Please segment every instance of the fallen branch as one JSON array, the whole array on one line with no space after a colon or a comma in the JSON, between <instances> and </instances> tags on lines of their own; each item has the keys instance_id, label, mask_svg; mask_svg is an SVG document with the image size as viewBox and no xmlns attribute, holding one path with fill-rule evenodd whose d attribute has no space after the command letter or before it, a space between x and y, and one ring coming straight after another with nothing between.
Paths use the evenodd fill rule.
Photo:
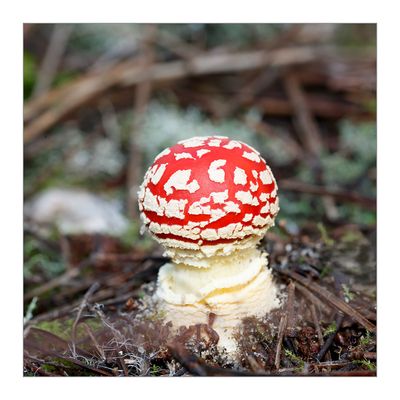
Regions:
<instances>
[{"instance_id":1,"label":"fallen branch","mask_svg":"<svg viewBox=\"0 0 400 400\"><path fill-rule=\"evenodd\" d=\"M359 193L344 191L339 189L327 188L322 186L314 185L290 179L284 179L279 182L279 186L281 190L303 193L320 196L330 196L338 200L348 202L356 203L360 205L373 210L376 209L376 199L365 197L358 194Z\"/></svg>"},{"instance_id":2,"label":"fallen branch","mask_svg":"<svg viewBox=\"0 0 400 400\"><path fill-rule=\"evenodd\" d=\"M339 312L335 321L335 328L334 332L330 333L322 347L318 353L316 357L317 360L320 361L322 360L332 344L335 337L342 323L344 317L343 313Z\"/></svg>"},{"instance_id":3,"label":"fallen branch","mask_svg":"<svg viewBox=\"0 0 400 400\"><path fill-rule=\"evenodd\" d=\"M310 156L317 157L321 154L323 147L321 136L318 126L311 113L308 106L305 95L298 78L292 73L287 73L284 79L284 83L291 103L293 108L296 125L299 135L304 147Z\"/></svg>"},{"instance_id":4,"label":"fallen branch","mask_svg":"<svg viewBox=\"0 0 400 400\"><path fill-rule=\"evenodd\" d=\"M287 317L287 322L285 332L285 336L294 337L296 336L296 329L294 308L295 300L295 292L296 286L293 281L290 281L289 285L288 286L288 294L286 311Z\"/></svg>"},{"instance_id":5,"label":"fallen branch","mask_svg":"<svg viewBox=\"0 0 400 400\"><path fill-rule=\"evenodd\" d=\"M307 94L305 100L311 113L317 117L328 119L340 119L347 116L367 116L372 114L360 105L351 103L347 103L319 95ZM288 117L293 115L293 105L285 99L277 97L267 96L256 100L255 102L254 99L249 100L245 105L250 105L255 104L269 116L279 116Z\"/></svg>"},{"instance_id":6,"label":"fallen branch","mask_svg":"<svg viewBox=\"0 0 400 400\"><path fill-rule=\"evenodd\" d=\"M80 268L73 268L75 269L70 269L61 275L45 283L40 286L33 289L24 295L24 301L30 301L34 296L38 297L47 292L57 287L64 285L79 275L81 271Z\"/></svg>"},{"instance_id":7,"label":"fallen branch","mask_svg":"<svg viewBox=\"0 0 400 400\"><path fill-rule=\"evenodd\" d=\"M323 346L324 342L320 324L316 313L316 309L314 304L313 303L310 305L310 309L313 321L314 326L317 333L319 345L322 346Z\"/></svg>"},{"instance_id":8,"label":"fallen branch","mask_svg":"<svg viewBox=\"0 0 400 400\"><path fill-rule=\"evenodd\" d=\"M100 345L95 337L93 332L90 327L86 323L82 323L86 331L86 332L92 341L96 348L100 357L103 359L101 360L106 360L106 357L104 351Z\"/></svg>"},{"instance_id":9,"label":"fallen branch","mask_svg":"<svg viewBox=\"0 0 400 400\"><path fill-rule=\"evenodd\" d=\"M74 357L76 357L76 332L77 326L80 320L80 318L84 308L87 306L89 300L92 295L99 287L99 282L94 282L87 292L83 298L79 307L76 318L75 319L72 328L71 340L72 342L72 352Z\"/></svg>"},{"instance_id":10,"label":"fallen branch","mask_svg":"<svg viewBox=\"0 0 400 400\"><path fill-rule=\"evenodd\" d=\"M369 331L374 332L376 331L376 327L362 315L357 311L349 305L323 287L309 280L295 272L289 270L283 269L275 268L276 271L293 279L312 291L318 296L322 297L338 310L342 312L358 322L363 326Z\"/></svg>"},{"instance_id":11,"label":"fallen branch","mask_svg":"<svg viewBox=\"0 0 400 400\"><path fill-rule=\"evenodd\" d=\"M48 90L53 81L62 58L73 30L73 25L55 24L53 30L46 52L39 70L36 84L33 93L33 97L39 95Z\"/></svg>"},{"instance_id":12,"label":"fallen branch","mask_svg":"<svg viewBox=\"0 0 400 400\"><path fill-rule=\"evenodd\" d=\"M93 72L59 89L52 90L44 95L32 100L25 105L24 116L24 121L30 121L25 128L24 137L24 143L28 143L53 127L59 122L86 103L112 88L118 86L127 87L136 85L144 81L151 81L155 83L180 79L192 76L227 73L258 69L269 66L282 66L305 63L316 59L316 50L310 47L298 47L267 51L251 51L253 52L215 54L211 53L199 55L187 61L177 61L155 64L145 70L134 60L127 61L102 72Z\"/></svg>"},{"instance_id":13,"label":"fallen branch","mask_svg":"<svg viewBox=\"0 0 400 400\"><path fill-rule=\"evenodd\" d=\"M287 316L286 314L281 317L281 318L279 326L278 335L278 341L276 350L275 361L275 368L279 370L280 364L280 358L281 354L282 342L286 327L287 321Z\"/></svg>"},{"instance_id":14,"label":"fallen branch","mask_svg":"<svg viewBox=\"0 0 400 400\"><path fill-rule=\"evenodd\" d=\"M324 303L317 297L307 289L303 286L298 285L296 288L299 291L311 302L314 307L314 309L316 305L320 310L326 314L330 314L331 308Z\"/></svg>"},{"instance_id":15,"label":"fallen branch","mask_svg":"<svg viewBox=\"0 0 400 400\"><path fill-rule=\"evenodd\" d=\"M49 321L57 319L65 316L69 314L73 310L80 305L81 301L82 300L78 300L71 303L54 309L50 311L40 314L28 321L27 325L31 326L43 321ZM93 303L100 302L105 299L107 299L114 295L114 289L105 289L101 290L95 295L91 299Z\"/></svg>"}]
</instances>

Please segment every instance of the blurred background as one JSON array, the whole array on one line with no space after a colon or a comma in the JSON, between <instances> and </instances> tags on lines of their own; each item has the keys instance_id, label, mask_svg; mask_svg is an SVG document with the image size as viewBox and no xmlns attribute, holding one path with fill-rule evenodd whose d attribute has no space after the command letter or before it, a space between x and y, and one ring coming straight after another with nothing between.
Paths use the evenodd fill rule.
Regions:
<instances>
[{"instance_id":1,"label":"blurred background","mask_svg":"<svg viewBox=\"0 0 400 400\"><path fill-rule=\"evenodd\" d=\"M375 232L376 214L376 25L369 24L24 24L24 238L26 319L35 306L31 301L60 283L71 265L76 265L99 246L112 253L130 251L140 255L158 248L154 242L141 235L136 193L146 170L160 151L182 139L194 136L218 134L241 140L257 148L271 167L278 182L281 210L278 216L278 227L271 235L298 235L314 225L327 243L330 239L330 230L356 227L359 232ZM57 306L89 285L81 284L40 302L41 312ZM92 237L107 236L111 239L99 245Z\"/></svg>"}]
</instances>

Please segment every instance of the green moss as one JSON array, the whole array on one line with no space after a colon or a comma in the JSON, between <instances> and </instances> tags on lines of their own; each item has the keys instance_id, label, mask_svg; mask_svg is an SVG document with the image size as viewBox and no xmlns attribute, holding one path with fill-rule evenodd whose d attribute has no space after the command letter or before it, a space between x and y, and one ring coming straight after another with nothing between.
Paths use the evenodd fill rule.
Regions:
<instances>
[{"instance_id":1,"label":"green moss","mask_svg":"<svg viewBox=\"0 0 400 400\"><path fill-rule=\"evenodd\" d=\"M262 340L267 343L271 341L271 338L266 329L264 324L260 321L257 321L257 322L255 330L258 337Z\"/></svg>"},{"instance_id":2,"label":"green moss","mask_svg":"<svg viewBox=\"0 0 400 400\"><path fill-rule=\"evenodd\" d=\"M160 371L161 371L161 367L157 366L159 365L153 364L150 369L150 375L154 376L158 376Z\"/></svg>"},{"instance_id":3,"label":"green moss","mask_svg":"<svg viewBox=\"0 0 400 400\"><path fill-rule=\"evenodd\" d=\"M360 231L356 230L348 230L341 236L340 241L344 243L349 244L357 243L363 240L364 238L363 234Z\"/></svg>"},{"instance_id":4,"label":"green moss","mask_svg":"<svg viewBox=\"0 0 400 400\"><path fill-rule=\"evenodd\" d=\"M362 208L356 205L352 204L342 208L344 212L343 213L347 218L357 224L371 226L376 224L376 213Z\"/></svg>"},{"instance_id":5,"label":"green moss","mask_svg":"<svg viewBox=\"0 0 400 400\"><path fill-rule=\"evenodd\" d=\"M38 269L42 273L49 279L51 279L59 275L64 272L65 268L64 262L62 260L60 255L43 249L35 238L26 236L24 239L24 277L28 279L38 273Z\"/></svg>"},{"instance_id":6,"label":"green moss","mask_svg":"<svg viewBox=\"0 0 400 400\"><path fill-rule=\"evenodd\" d=\"M293 363L296 365L298 370L301 371L304 367L305 362L298 356L294 354L294 353L287 349L284 349L284 353L287 358Z\"/></svg>"},{"instance_id":7,"label":"green moss","mask_svg":"<svg viewBox=\"0 0 400 400\"><path fill-rule=\"evenodd\" d=\"M67 322L63 322L60 320L55 320L51 321L44 321L40 322L35 326L38 328L49 332L65 340L71 339L70 338L70 329L68 326ZM73 322L72 320L67 320L68 322L71 321L71 327Z\"/></svg>"},{"instance_id":8,"label":"green moss","mask_svg":"<svg viewBox=\"0 0 400 400\"><path fill-rule=\"evenodd\" d=\"M355 296L354 293L351 292L349 287L345 284L342 284L342 288L344 293L344 295L346 302L350 302L349 301L354 299Z\"/></svg>"},{"instance_id":9,"label":"green moss","mask_svg":"<svg viewBox=\"0 0 400 400\"><path fill-rule=\"evenodd\" d=\"M54 365L46 364L42 364L41 369L45 371L45 372L49 372L52 373L57 371L57 369Z\"/></svg>"},{"instance_id":10,"label":"green moss","mask_svg":"<svg viewBox=\"0 0 400 400\"><path fill-rule=\"evenodd\" d=\"M331 239L325 227L320 221L317 225L317 227L321 235L322 240L325 245L328 246L333 246L334 242L332 238Z\"/></svg>"},{"instance_id":11,"label":"green moss","mask_svg":"<svg viewBox=\"0 0 400 400\"><path fill-rule=\"evenodd\" d=\"M375 113L376 115L377 109L377 102L375 98L371 99L368 99L363 102L364 103L364 107L371 113Z\"/></svg>"},{"instance_id":12,"label":"green moss","mask_svg":"<svg viewBox=\"0 0 400 400\"><path fill-rule=\"evenodd\" d=\"M376 49L376 24L364 23L358 23L356 24L338 24L335 34L335 42L339 45L345 47L350 48L354 51L364 49Z\"/></svg>"},{"instance_id":13,"label":"green moss","mask_svg":"<svg viewBox=\"0 0 400 400\"><path fill-rule=\"evenodd\" d=\"M332 273L332 267L328 265L325 265L322 269L320 275L321 279L322 279L328 276Z\"/></svg>"},{"instance_id":14,"label":"green moss","mask_svg":"<svg viewBox=\"0 0 400 400\"><path fill-rule=\"evenodd\" d=\"M371 333L368 331L367 330L365 336L363 335L360 339L360 346L366 347L373 343L373 339Z\"/></svg>"},{"instance_id":15,"label":"green moss","mask_svg":"<svg viewBox=\"0 0 400 400\"><path fill-rule=\"evenodd\" d=\"M57 357L52 360L52 362L59 364L63 371L67 373L67 375L72 376L97 376L97 374L76 364L71 361L61 358L57 358Z\"/></svg>"},{"instance_id":16,"label":"green moss","mask_svg":"<svg viewBox=\"0 0 400 400\"><path fill-rule=\"evenodd\" d=\"M72 328L75 320L71 318L62 320L42 321L35 326L38 328L47 331L65 340L70 340L72 335ZM84 321L94 332L102 328L102 324L100 320L93 318L91 318ZM87 334L85 328L79 324L76 330L76 334L78 339L86 336Z\"/></svg>"},{"instance_id":17,"label":"green moss","mask_svg":"<svg viewBox=\"0 0 400 400\"><path fill-rule=\"evenodd\" d=\"M279 196L280 200L280 208L279 219L283 220L284 219L288 221L295 221L296 225L300 225L301 223L309 220L309 216L318 211L313 207L312 202L313 198L307 194L299 196L296 196L291 193L280 192Z\"/></svg>"},{"instance_id":18,"label":"green moss","mask_svg":"<svg viewBox=\"0 0 400 400\"><path fill-rule=\"evenodd\" d=\"M25 100L30 97L32 93L36 81L37 75L37 64L32 54L28 52L24 52L23 59L23 63L24 67L23 72L24 97Z\"/></svg>"},{"instance_id":19,"label":"green moss","mask_svg":"<svg viewBox=\"0 0 400 400\"><path fill-rule=\"evenodd\" d=\"M376 371L376 364L370 361L370 360L363 359L361 360L356 360L352 361L353 364L360 365L364 368L369 370L372 371Z\"/></svg>"},{"instance_id":20,"label":"green moss","mask_svg":"<svg viewBox=\"0 0 400 400\"><path fill-rule=\"evenodd\" d=\"M335 321L331 323L325 330L323 334L323 336L327 336L331 334L336 332L337 328L336 322Z\"/></svg>"}]
</instances>

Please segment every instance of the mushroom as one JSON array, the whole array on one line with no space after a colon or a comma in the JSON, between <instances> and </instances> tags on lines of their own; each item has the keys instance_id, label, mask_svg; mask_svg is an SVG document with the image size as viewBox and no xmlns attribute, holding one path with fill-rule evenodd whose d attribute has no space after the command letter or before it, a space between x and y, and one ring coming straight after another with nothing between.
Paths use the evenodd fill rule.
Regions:
<instances>
[{"instance_id":1,"label":"mushroom","mask_svg":"<svg viewBox=\"0 0 400 400\"><path fill-rule=\"evenodd\" d=\"M210 312L216 315L213 326L220 338L218 345L233 353L237 346L232 334L245 316L262 316L278 306L277 290L267 265L267 254L256 247L269 228L274 225L274 219L279 210L276 182L270 169L258 151L242 142L219 136L195 137L182 141L160 153L146 173L138 195L139 207L143 224L157 241L163 245L172 261L162 266L158 275L156 295L160 306L165 312L166 320L171 321L175 328L201 323L207 323Z\"/></svg>"}]
</instances>

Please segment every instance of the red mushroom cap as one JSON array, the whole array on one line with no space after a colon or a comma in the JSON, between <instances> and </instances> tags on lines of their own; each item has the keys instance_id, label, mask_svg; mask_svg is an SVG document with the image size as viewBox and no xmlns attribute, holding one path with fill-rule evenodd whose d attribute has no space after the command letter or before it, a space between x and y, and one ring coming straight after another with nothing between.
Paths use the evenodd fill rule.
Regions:
<instances>
[{"instance_id":1,"label":"red mushroom cap","mask_svg":"<svg viewBox=\"0 0 400 400\"><path fill-rule=\"evenodd\" d=\"M220 136L196 137L182 141L160 153L146 174L138 195L142 221L157 240L168 248L172 247L191 250L200 250L206 246L212 246L243 242L247 239L256 237L258 241L274 223L274 219L279 210L276 182L270 169L257 150L241 142Z\"/></svg>"}]
</instances>

